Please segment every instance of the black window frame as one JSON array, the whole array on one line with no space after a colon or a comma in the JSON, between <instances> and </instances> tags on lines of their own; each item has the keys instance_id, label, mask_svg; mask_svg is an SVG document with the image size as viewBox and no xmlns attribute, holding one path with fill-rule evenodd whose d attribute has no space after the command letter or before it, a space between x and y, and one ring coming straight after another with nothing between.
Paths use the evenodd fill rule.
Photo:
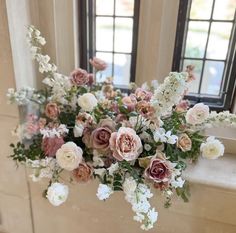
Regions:
<instances>
[{"instance_id":1,"label":"black window frame","mask_svg":"<svg viewBox=\"0 0 236 233\"><path fill-rule=\"evenodd\" d=\"M213 110L220 111L224 110L228 110L233 111L233 102L235 98L236 88L236 11L234 17L232 21L233 24L231 37L229 42L228 51L223 77L224 83L223 82L221 93L219 98L198 94L190 94L185 97L190 100L192 104L202 102L208 105ZM190 12L192 0L180 0L179 5L176 33L174 55L173 53L172 71L181 71L184 54L186 45L186 41L188 29L188 17ZM212 16L215 0L213 0L212 10L211 15ZM208 38L209 36L209 30L208 32ZM202 70L203 73L204 66ZM207 48L206 46L205 52Z\"/></svg>"},{"instance_id":2,"label":"black window frame","mask_svg":"<svg viewBox=\"0 0 236 233\"><path fill-rule=\"evenodd\" d=\"M79 31L79 49L80 67L89 71L89 72L93 72L93 69L89 61L90 58L94 57L95 53L95 39L96 41L95 23L96 13L95 15L96 0L82 0L78 1ZM130 82L135 82L136 68L137 57L138 35L139 16L140 12L140 0L134 0L134 13L133 17L125 16L123 18L133 18L132 51L128 54L131 55L130 76ZM128 87L124 85L118 86L122 89L127 89ZM114 9L115 7L116 0L114 0ZM109 17L115 18L115 15ZM115 52L112 50L113 56ZM125 55L125 52L120 53ZM113 28L114 31L114 25Z\"/></svg>"}]
</instances>

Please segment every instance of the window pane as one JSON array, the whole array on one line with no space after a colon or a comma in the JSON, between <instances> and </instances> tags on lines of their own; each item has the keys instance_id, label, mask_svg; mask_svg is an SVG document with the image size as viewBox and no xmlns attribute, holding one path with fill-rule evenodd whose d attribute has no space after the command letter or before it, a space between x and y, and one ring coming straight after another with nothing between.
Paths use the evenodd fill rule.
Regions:
<instances>
[{"instance_id":1,"label":"window pane","mask_svg":"<svg viewBox=\"0 0 236 233\"><path fill-rule=\"evenodd\" d=\"M114 0L96 0L96 14L99 15L113 15L114 11Z\"/></svg>"},{"instance_id":2,"label":"window pane","mask_svg":"<svg viewBox=\"0 0 236 233\"><path fill-rule=\"evenodd\" d=\"M130 72L131 60L131 56L126 54L115 54L114 57L114 84L119 85L129 85L130 81Z\"/></svg>"},{"instance_id":3,"label":"window pane","mask_svg":"<svg viewBox=\"0 0 236 233\"><path fill-rule=\"evenodd\" d=\"M227 54L230 36L232 27L232 23L217 22L213 22L211 28L210 34L208 47L207 50L207 58L218 59L225 59Z\"/></svg>"},{"instance_id":4,"label":"window pane","mask_svg":"<svg viewBox=\"0 0 236 233\"><path fill-rule=\"evenodd\" d=\"M215 3L214 11L213 15L213 19L222 20L233 20L236 7L236 0L216 0Z\"/></svg>"},{"instance_id":5,"label":"window pane","mask_svg":"<svg viewBox=\"0 0 236 233\"><path fill-rule=\"evenodd\" d=\"M111 77L112 75L112 53L105 53L98 52L96 53L96 57L97 57L103 60L107 63L108 66L107 69L102 72L98 72L97 75L97 81L100 82L104 81L107 77Z\"/></svg>"},{"instance_id":6,"label":"window pane","mask_svg":"<svg viewBox=\"0 0 236 233\"><path fill-rule=\"evenodd\" d=\"M210 19L211 13L212 8L213 0L192 0L190 15L190 18L193 19Z\"/></svg>"},{"instance_id":7,"label":"window pane","mask_svg":"<svg viewBox=\"0 0 236 233\"><path fill-rule=\"evenodd\" d=\"M133 23L133 19L127 18L116 18L115 21L115 51L118 52L131 52L132 50L132 35Z\"/></svg>"},{"instance_id":8,"label":"window pane","mask_svg":"<svg viewBox=\"0 0 236 233\"><path fill-rule=\"evenodd\" d=\"M203 78L201 88L201 94L218 95L219 95L220 89L221 89L221 85L223 74L224 66L224 62L210 61L206 61L204 69Z\"/></svg>"},{"instance_id":9,"label":"window pane","mask_svg":"<svg viewBox=\"0 0 236 233\"><path fill-rule=\"evenodd\" d=\"M116 5L115 14L118 16L133 16L134 4L134 0L116 0Z\"/></svg>"},{"instance_id":10,"label":"window pane","mask_svg":"<svg viewBox=\"0 0 236 233\"><path fill-rule=\"evenodd\" d=\"M198 22L190 21L189 24L187 37L185 55L186 57L197 58L203 58L206 45L208 29L209 27L209 23L207 22Z\"/></svg>"},{"instance_id":11,"label":"window pane","mask_svg":"<svg viewBox=\"0 0 236 233\"><path fill-rule=\"evenodd\" d=\"M198 93L199 86L200 82L200 80L202 69L203 62L198 60L191 60L185 59L183 63L183 70L185 70L188 65L193 65L195 67L194 70L194 74L196 79L191 82L189 86L189 93Z\"/></svg>"},{"instance_id":12,"label":"window pane","mask_svg":"<svg viewBox=\"0 0 236 233\"><path fill-rule=\"evenodd\" d=\"M97 17L96 20L96 48L97 50L108 51L112 51L113 47L113 18L111 17Z\"/></svg>"}]
</instances>

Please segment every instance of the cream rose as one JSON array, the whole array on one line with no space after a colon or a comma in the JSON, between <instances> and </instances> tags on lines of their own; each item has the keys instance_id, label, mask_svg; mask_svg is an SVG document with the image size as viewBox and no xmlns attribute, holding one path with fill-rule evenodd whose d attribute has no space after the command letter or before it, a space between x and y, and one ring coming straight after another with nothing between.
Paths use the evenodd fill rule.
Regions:
<instances>
[{"instance_id":1,"label":"cream rose","mask_svg":"<svg viewBox=\"0 0 236 233\"><path fill-rule=\"evenodd\" d=\"M68 196L69 191L68 186L64 185L65 184L57 183L58 182L51 184L47 191L47 195L46 196L50 203L55 206L58 206L65 202Z\"/></svg>"},{"instance_id":2,"label":"cream rose","mask_svg":"<svg viewBox=\"0 0 236 233\"><path fill-rule=\"evenodd\" d=\"M124 160L129 161L131 161L135 159L141 154L143 149L142 145L141 140L134 130L132 128L124 127L120 127L118 131L111 134L110 141L110 147L113 152L113 157L120 161Z\"/></svg>"},{"instance_id":3,"label":"cream rose","mask_svg":"<svg viewBox=\"0 0 236 233\"><path fill-rule=\"evenodd\" d=\"M81 148L77 146L74 142L68 142L61 146L61 148L57 150L56 155L57 162L61 168L65 169L66 170L71 171L77 168L82 161L82 156L83 152Z\"/></svg>"},{"instance_id":4,"label":"cream rose","mask_svg":"<svg viewBox=\"0 0 236 233\"><path fill-rule=\"evenodd\" d=\"M186 122L193 125L200 124L202 123L208 118L209 114L209 108L208 106L203 104L204 103L199 103L195 105L187 111L186 116Z\"/></svg>"},{"instance_id":5,"label":"cream rose","mask_svg":"<svg viewBox=\"0 0 236 233\"><path fill-rule=\"evenodd\" d=\"M188 135L185 133L181 134L178 138L177 143L177 147L181 149L183 152L190 151L192 147L192 142Z\"/></svg>"},{"instance_id":6,"label":"cream rose","mask_svg":"<svg viewBox=\"0 0 236 233\"><path fill-rule=\"evenodd\" d=\"M79 97L78 101L78 105L85 111L89 112L91 111L97 106L98 102L95 96L91 93L87 93L83 94L83 95Z\"/></svg>"},{"instance_id":7,"label":"cream rose","mask_svg":"<svg viewBox=\"0 0 236 233\"><path fill-rule=\"evenodd\" d=\"M200 147L200 151L201 151L203 157L209 159L216 159L221 156L223 156L224 152L224 146L219 140L215 139L216 138L212 136L207 138L206 143L202 143Z\"/></svg>"}]
</instances>

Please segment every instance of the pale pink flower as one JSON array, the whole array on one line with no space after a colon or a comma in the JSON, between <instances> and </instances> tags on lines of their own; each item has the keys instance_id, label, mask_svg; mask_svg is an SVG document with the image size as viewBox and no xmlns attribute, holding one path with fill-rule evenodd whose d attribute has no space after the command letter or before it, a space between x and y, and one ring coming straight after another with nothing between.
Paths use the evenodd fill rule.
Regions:
<instances>
[{"instance_id":1,"label":"pale pink flower","mask_svg":"<svg viewBox=\"0 0 236 233\"><path fill-rule=\"evenodd\" d=\"M106 62L98 58L94 57L94 58L89 60L90 63L96 70L101 71L105 70L107 67L107 66Z\"/></svg>"},{"instance_id":2,"label":"pale pink flower","mask_svg":"<svg viewBox=\"0 0 236 233\"><path fill-rule=\"evenodd\" d=\"M110 143L110 147L113 152L113 157L120 161L124 160L129 161L131 161L135 159L141 154L143 149L142 145L141 140L134 130L130 128L125 127L121 127L118 131L111 134Z\"/></svg>"},{"instance_id":3,"label":"pale pink flower","mask_svg":"<svg viewBox=\"0 0 236 233\"><path fill-rule=\"evenodd\" d=\"M76 69L70 74L72 83L75 85L80 86L86 85L89 81L89 76L86 70L80 69L82 68L77 68L79 69Z\"/></svg>"},{"instance_id":4,"label":"pale pink flower","mask_svg":"<svg viewBox=\"0 0 236 233\"><path fill-rule=\"evenodd\" d=\"M135 106L137 103L136 97L133 95L129 95L131 96L126 96L122 98L122 102L126 107L127 105L127 107L129 111L133 111L135 108Z\"/></svg>"},{"instance_id":5,"label":"pale pink flower","mask_svg":"<svg viewBox=\"0 0 236 233\"><path fill-rule=\"evenodd\" d=\"M141 88L137 88L135 92L135 95L139 101L140 100L150 101L151 97L153 96L152 92L146 91L146 90Z\"/></svg>"},{"instance_id":6,"label":"pale pink flower","mask_svg":"<svg viewBox=\"0 0 236 233\"><path fill-rule=\"evenodd\" d=\"M59 108L56 103L54 103L50 102L52 103L48 103L46 106L45 112L46 116L52 119L56 119L58 116L60 112Z\"/></svg>"}]
</instances>

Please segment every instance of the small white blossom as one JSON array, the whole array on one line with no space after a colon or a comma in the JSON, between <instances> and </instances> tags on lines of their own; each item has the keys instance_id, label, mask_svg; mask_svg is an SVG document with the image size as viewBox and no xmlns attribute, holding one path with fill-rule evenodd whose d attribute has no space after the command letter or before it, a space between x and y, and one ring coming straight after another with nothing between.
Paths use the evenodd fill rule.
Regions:
<instances>
[{"instance_id":1,"label":"small white blossom","mask_svg":"<svg viewBox=\"0 0 236 233\"><path fill-rule=\"evenodd\" d=\"M83 134L84 126L81 124L76 124L73 130L74 136L75 137L81 137Z\"/></svg>"},{"instance_id":2,"label":"small white blossom","mask_svg":"<svg viewBox=\"0 0 236 233\"><path fill-rule=\"evenodd\" d=\"M104 184L99 184L98 191L97 189L97 194L96 194L99 200L103 200L108 199L113 192L113 190L108 186Z\"/></svg>"},{"instance_id":3,"label":"small white blossom","mask_svg":"<svg viewBox=\"0 0 236 233\"><path fill-rule=\"evenodd\" d=\"M114 173L115 172L119 169L119 165L116 161L116 163L111 164L111 166L107 169L109 173L110 176L111 174L111 177Z\"/></svg>"}]
</instances>

